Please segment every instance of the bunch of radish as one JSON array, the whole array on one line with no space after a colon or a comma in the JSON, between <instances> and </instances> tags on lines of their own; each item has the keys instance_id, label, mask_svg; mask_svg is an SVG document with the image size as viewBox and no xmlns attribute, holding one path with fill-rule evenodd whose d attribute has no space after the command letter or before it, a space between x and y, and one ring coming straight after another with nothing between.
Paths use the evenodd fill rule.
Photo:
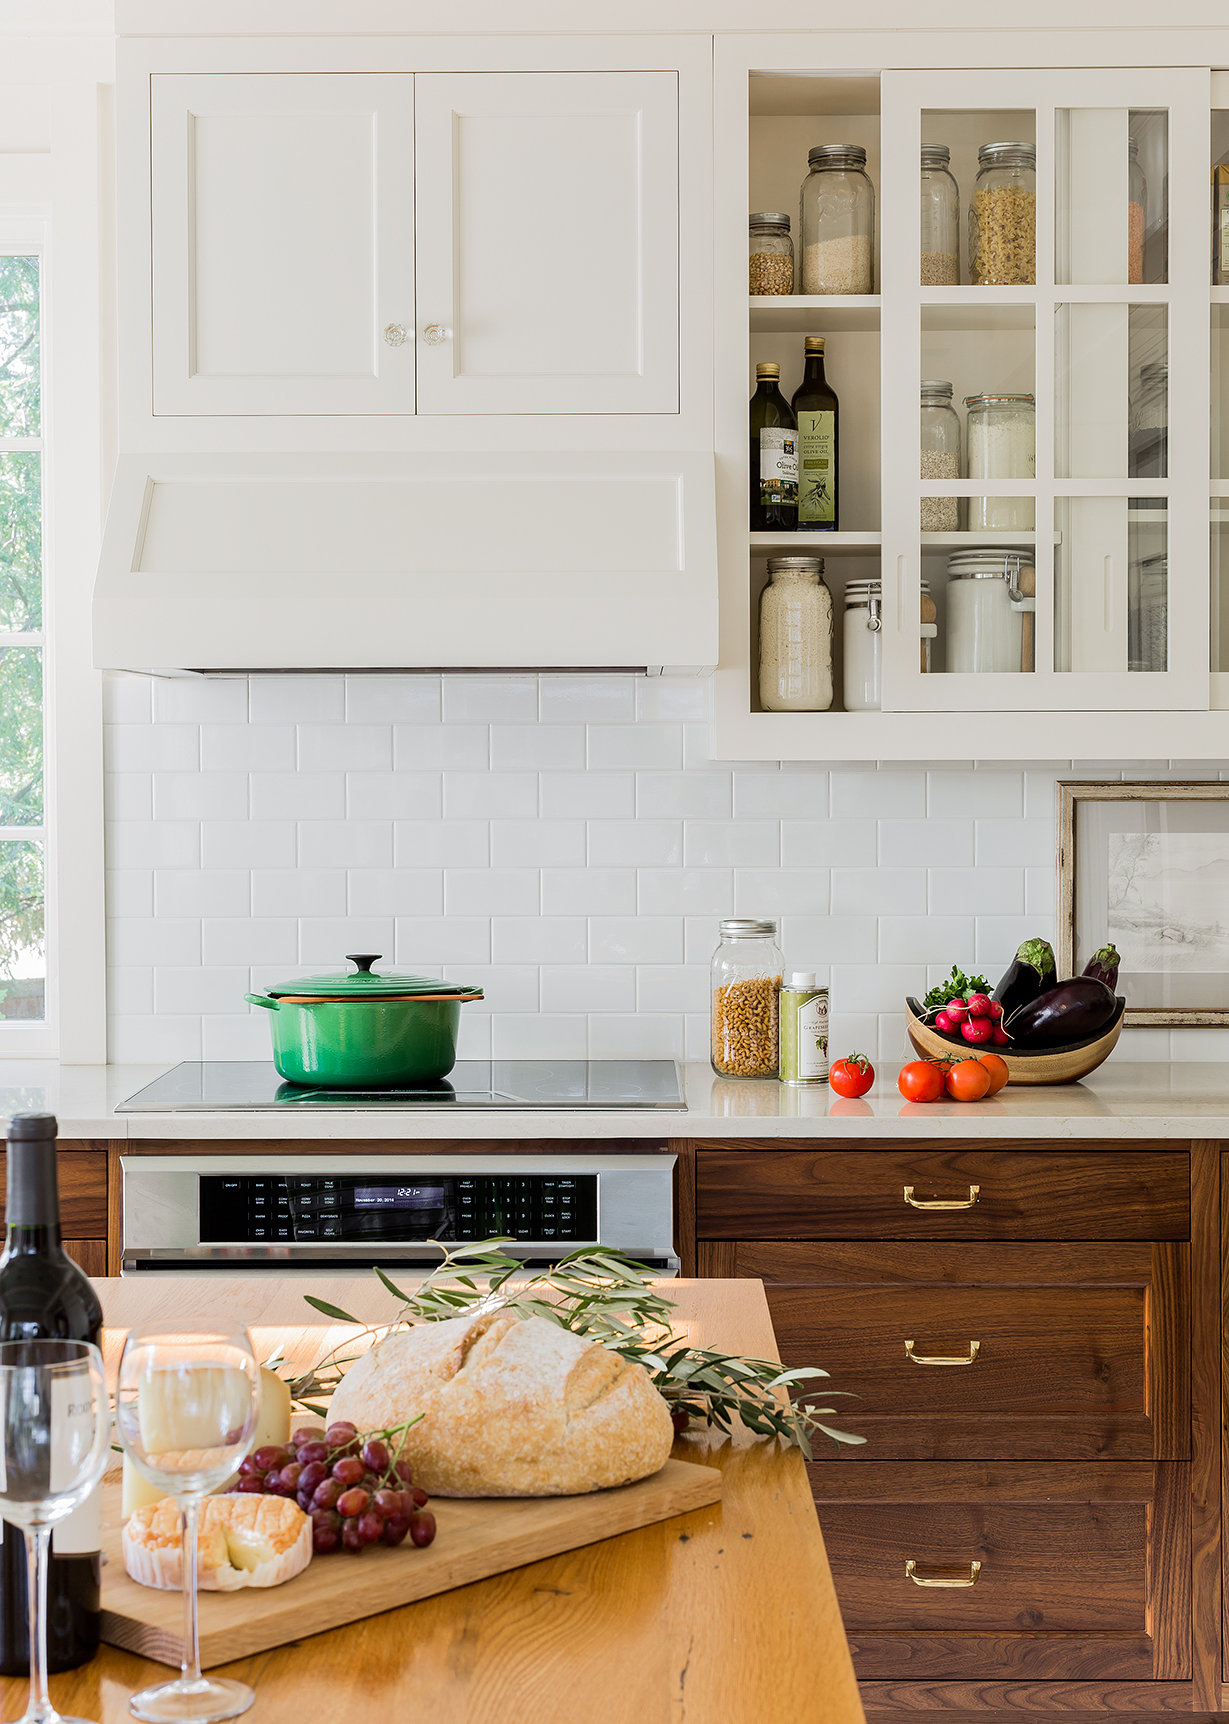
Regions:
<instances>
[{"instance_id":1,"label":"bunch of radish","mask_svg":"<svg viewBox=\"0 0 1229 1724\"><path fill-rule=\"evenodd\" d=\"M982 993L974 993L966 1000L959 997L950 999L934 1019L934 1028L951 1035L959 1034L970 1044L990 1043L996 1046L1008 1045L1010 1039L1002 1025L1003 1009L999 1002Z\"/></svg>"}]
</instances>

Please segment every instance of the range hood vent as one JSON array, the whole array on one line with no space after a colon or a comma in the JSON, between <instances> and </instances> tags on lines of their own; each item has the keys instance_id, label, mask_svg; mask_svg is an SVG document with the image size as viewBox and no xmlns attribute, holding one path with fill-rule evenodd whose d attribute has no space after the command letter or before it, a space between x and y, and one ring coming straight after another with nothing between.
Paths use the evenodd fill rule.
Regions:
<instances>
[{"instance_id":1,"label":"range hood vent","mask_svg":"<svg viewBox=\"0 0 1229 1724\"><path fill-rule=\"evenodd\" d=\"M118 463L93 599L94 664L99 669L168 672L491 670L710 670L717 659L717 580L713 453L534 453L400 454L127 454Z\"/></svg>"}]
</instances>

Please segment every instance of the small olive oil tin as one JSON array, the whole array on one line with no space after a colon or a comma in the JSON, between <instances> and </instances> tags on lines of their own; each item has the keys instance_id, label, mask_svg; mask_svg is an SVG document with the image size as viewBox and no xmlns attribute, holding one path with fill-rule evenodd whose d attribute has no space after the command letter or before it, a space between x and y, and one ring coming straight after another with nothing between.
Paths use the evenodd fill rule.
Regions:
<instances>
[{"instance_id":1,"label":"small olive oil tin","mask_svg":"<svg viewBox=\"0 0 1229 1724\"><path fill-rule=\"evenodd\" d=\"M829 989L816 986L815 972L794 972L780 992L779 1003L780 1065L779 1074L781 1082L793 1086L826 1084L828 1077Z\"/></svg>"}]
</instances>

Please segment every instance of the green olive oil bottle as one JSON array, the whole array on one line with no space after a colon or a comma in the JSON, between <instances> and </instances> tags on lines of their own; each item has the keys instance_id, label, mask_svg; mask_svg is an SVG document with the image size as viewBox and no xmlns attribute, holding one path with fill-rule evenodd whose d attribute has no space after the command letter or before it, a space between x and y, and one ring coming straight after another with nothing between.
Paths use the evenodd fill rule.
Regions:
<instances>
[{"instance_id":1,"label":"green olive oil bottle","mask_svg":"<svg viewBox=\"0 0 1229 1724\"><path fill-rule=\"evenodd\" d=\"M779 387L780 367L774 363L757 364L757 388L749 407L750 455L750 531L757 532L794 531L797 525L798 471L798 448L795 418Z\"/></svg>"},{"instance_id":2,"label":"green olive oil bottle","mask_svg":"<svg viewBox=\"0 0 1229 1724\"><path fill-rule=\"evenodd\" d=\"M839 400L824 376L824 337L805 337L805 376L790 402L796 419L799 450L797 531L837 531L839 526Z\"/></svg>"}]
</instances>

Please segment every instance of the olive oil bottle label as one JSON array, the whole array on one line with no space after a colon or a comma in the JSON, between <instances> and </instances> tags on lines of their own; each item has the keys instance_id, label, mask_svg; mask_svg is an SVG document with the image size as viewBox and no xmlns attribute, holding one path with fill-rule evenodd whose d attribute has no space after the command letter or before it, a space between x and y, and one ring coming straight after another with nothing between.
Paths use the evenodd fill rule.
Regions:
<instances>
[{"instance_id":1,"label":"olive oil bottle label","mask_svg":"<svg viewBox=\"0 0 1229 1724\"><path fill-rule=\"evenodd\" d=\"M798 440L795 431L782 428L763 428L760 432L760 505L779 504L796 506L798 495Z\"/></svg>"},{"instance_id":2,"label":"olive oil bottle label","mask_svg":"<svg viewBox=\"0 0 1229 1724\"><path fill-rule=\"evenodd\" d=\"M829 989L799 991L783 987L780 996L780 1079L787 1084L822 1083L828 1078Z\"/></svg>"},{"instance_id":3,"label":"olive oil bottle label","mask_svg":"<svg viewBox=\"0 0 1229 1724\"><path fill-rule=\"evenodd\" d=\"M800 410L798 415L799 470L798 523L816 526L833 524L836 516L836 482L835 415L831 410L815 412Z\"/></svg>"}]
</instances>

